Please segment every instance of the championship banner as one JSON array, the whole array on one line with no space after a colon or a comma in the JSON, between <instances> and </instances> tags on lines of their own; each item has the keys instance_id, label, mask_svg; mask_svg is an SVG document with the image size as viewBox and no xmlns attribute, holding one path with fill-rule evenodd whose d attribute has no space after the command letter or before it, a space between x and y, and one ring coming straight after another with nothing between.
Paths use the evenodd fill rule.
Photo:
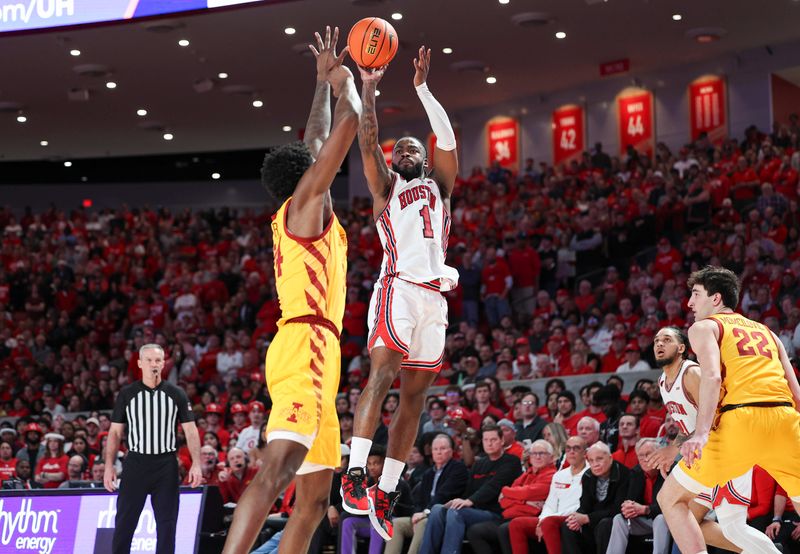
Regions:
<instances>
[{"instance_id":1,"label":"championship banner","mask_svg":"<svg viewBox=\"0 0 800 554\"><path fill-rule=\"evenodd\" d=\"M519 169L519 143L520 137L519 120L511 118L496 118L487 122L488 156L488 166L496 161L504 168L515 170Z\"/></svg>"},{"instance_id":2,"label":"championship banner","mask_svg":"<svg viewBox=\"0 0 800 554\"><path fill-rule=\"evenodd\" d=\"M690 141L696 141L702 132L706 132L711 142L715 144L721 144L728 134L726 81L721 76L707 75L693 81L688 88L690 119Z\"/></svg>"},{"instance_id":3,"label":"championship banner","mask_svg":"<svg viewBox=\"0 0 800 554\"><path fill-rule=\"evenodd\" d=\"M0 32L20 31L105 22L138 18L179 12L203 10L264 0L0 0Z\"/></svg>"},{"instance_id":4,"label":"championship banner","mask_svg":"<svg viewBox=\"0 0 800 554\"><path fill-rule=\"evenodd\" d=\"M585 119L583 106L572 104L559 107L552 114L553 165L557 166L563 163L568 163L574 160L579 161L585 148Z\"/></svg>"},{"instance_id":5,"label":"championship banner","mask_svg":"<svg viewBox=\"0 0 800 554\"><path fill-rule=\"evenodd\" d=\"M31 495L0 496L0 552L53 554L110 552L115 522L117 495L105 492L98 494L87 494L85 489L75 489L52 494L33 492ZM199 526L203 500L202 488L191 491L181 491L177 525L177 532L175 550L176 554L195 554L198 546ZM149 495L140 516L131 545L131 552L144 553L155 553L157 539L155 518Z\"/></svg>"},{"instance_id":6,"label":"championship banner","mask_svg":"<svg viewBox=\"0 0 800 554\"><path fill-rule=\"evenodd\" d=\"M380 147L382 151L387 164L390 168L392 164L393 150L397 139L391 139L386 139L380 143Z\"/></svg>"},{"instance_id":7,"label":"championship banner","mask_svg":"<svg viewBox=\"0 0 800 554\"><path fill-rule=\"evenodd\" d=\"M653 96L651 92L640 89L626 89L618 95L617 100L619 133L620 139L620 155L625 155L628 145L632 146L638 152L652 158L654 147Z\"/></svg>"}]
</instances>

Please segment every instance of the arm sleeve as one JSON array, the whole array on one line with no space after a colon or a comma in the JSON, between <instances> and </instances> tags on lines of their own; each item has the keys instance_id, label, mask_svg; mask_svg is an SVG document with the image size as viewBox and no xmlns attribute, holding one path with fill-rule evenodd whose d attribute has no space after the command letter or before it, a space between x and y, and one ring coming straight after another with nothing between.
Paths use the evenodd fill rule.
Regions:
<instances>
[{"instance_id":1,"label":"arm sleeve","mask_svg":"<svg viewBox=\"0 0 800 554\"><path fill-rule=\"evenodd\" d=\"M423 83L416 87L417 94L428 116L431 127L433 132L436 137L436 147L445 151L451 151L456 149L456 141L455 134L446 112L442 106L435 98L428 88L426 83Z\"/></svg>"},{"instance_id":2,"label":"arm sleeve","mask_svg":"<svg viewBox=\"0 0 800 554\"><path fill-rule=\"evenodd\" d=\"M125 394L126 390L124 389L118 393L115 403L113 411L111 417L111 421L115 423L126 424L125 407L127 394Z\"/></svg>"},{"instance_id":3,"label":"arm sleeve","mask_svg":"<svg viewBox=\"0 0 800 554\"><path fill-rule=\"evenodd\" d=\"M176 399L178 410L178 418L180 423L185 423L192 422L195 420L191 405L185 392L181 389L176 387Z\"/></svg>"}]
</instances>

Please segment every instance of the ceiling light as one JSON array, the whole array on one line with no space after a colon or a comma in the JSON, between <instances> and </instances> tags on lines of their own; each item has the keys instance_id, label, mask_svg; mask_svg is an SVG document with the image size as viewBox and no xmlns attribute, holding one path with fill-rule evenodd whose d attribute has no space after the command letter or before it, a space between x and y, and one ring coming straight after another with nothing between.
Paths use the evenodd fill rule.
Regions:
<instances>
[{"instance_id":1,"label":"ceiling light","mask_svg":"<svg viewBox=\"0 0 800 554\"><path fill-rule=\"evenodd\" d=\"M217 180L221 178L221 177L220 173L216 172L215 172L213 173L212 173L211 177L213 180Z\"/></svg>"},{"instance_id":2,"label":"ceiling light","mask_svg":"<svg viewBox=\"0 0 800 554\"><path fill-rule=\"evenodd\" d=\"M555 33L555 37L558 39L562 39L566 38L566 33L562 31L559 31Z\"/></svg>"},{"instance_id":3,"label":"ceiling light","mask_svg":"<svg viewBox=\"0 0 800 554\"><path fill-rule=\"evenodd\" d=\"M136 113L137 113L138 116L143 117L147 115L148 113L146 109L138 109Z\"/></svg>"},{"instance_id":4,"label":"ceiling light","mask_svg":"<svg viewBox=\"0 0 800 554\"><path fill-rule=\"evenodd\" d=\"M498 0L499 3L503 5L509 4L510 0Z\"/></svg>"},{"instance_id":5,"label":"ceiling light","mask_svg":"<svg viewBox=\"0 0 800 554\"><path fill-rule=\"evenodd\" d=\"M288 35L292 35L296 33L296 29L292 27L288 27L284 29L284 33Z\"/></svg>"},{"instance_id":6,"label":"ceiling light","mask_svg":"<svg viewBox=\"0 0 800 554\"><path fill-rule=\"evenodd\" d=\"M259 100L254 100L252 103L253 107L257 108L261 108L263 105L263 101Z\"/></svg>"},{"instance_id":7,"label":"ceiling light","mask_svg":"<svg viewBox=\"0 0 800 554\"><path fill-rule=\"evenodd\" d=\"M163 139L169 141L173 140L174 136L172 133L164 133L163 135Z\"/></svg>"},{"instance_id":8,"label":"ceiling light","mask_svg":"<svg viewBox=\"0 0 800 554\"><path fill-rule=\"evenodd\" d=\"M187 47L190 45L190 41L186 39L181 39L178 41L178 45L182 47Z\"/></svg>"},{"instance_id":9,"label":"ceiling light","mask_svg":"<svg viewBox=\"0 0 800 554\"><path fill-rule=\"evenodd\" d=\"M27 121L27 117L23 115L18 115L17 118L16 118L19 123L24 123Z\"/></svg>"},{"instance_id":10,"label":"ceiling light","mask_svg":"<svg viewBox=\"0 0 800 554\"><path fill-rule=\"evenodd\" d=\"M44 147L48 146L49 142L46 140L41 140L40 142L40 146Z\"/></svg>"},{"instance_id":11,"label":"ceiling light","mask_svg":"<svg viewBox=\"0 0 800 554\"><path fill-rule=\"evenodd\" d=\"M72 167L72 165L73 165L71 161L66 161L63 163L64 167Z\"/></svg>"},{"instance_id":12,"label":"ceiling light","mask_svg":"<svg viewBox=\"0 0 800 554\"><path fill-rule=\"evenodd\" d=\"M106 82L106 88L110 89L114 89L117 88L117 83L112 81L108 81L110 82Z\"/></svg>"},{"instance_id":13,"label":"ceiling light","mask_svg":"<svg viewBox=\"0 0 800 554\"><path fill-rule=\"evenodd\" d=\"M674 14L673 13L672 18L675 21L679 21L682 19L682 15L680 14Z\"/></svg>"},{"instance_id":14,"label":"ceiling light","mask_svg":"<svg viewBox=\"0 0 800 554\"><path fill-rule=\"evenodd\" d=\"M286 125L282 127L282 130L285 132L290 132L292 130L291 126L287 125Z\"/></svg>"},{"instance_id":15,"label":"ceiling light","mask_svg":"<svg viewBox=\"0 0 800 554\"><path fill-rule=\"evenodd\" d=\"M453 49L449 47L446 47L441 51L445 54L451 54L453 53Z\"/></svg>"},{"instance_id":16,"label":"ceiling light","mask_svg":"<svg viewBox=\"0 0 800 554\"><path fill-rule=\"evenodd\" d=\"M218 75L219 80L220 79L225 79L229 77L228 73L222 72L221 71Z\"/></svg>"},{"instance_id":17,"label":"ceiling light","mask_svg":"<svg viewBox=\"0 0 800 554\"><path fill-rule=\"evenodd\" d=\"M495 84L497 81L496 77L492 76L490 76L486 78L486 82L489 84Z\"/></svg>"},{"instance_id":18,"label":"ceiling light","mask_svg":"<svg viewBox=\"0 0 800 554\"><path fill-rule=\"evenodd\" d=\"M403 17L403 16L401 13L397 12L391 14L391 18L394 20L398 21L402 19Z\"/></svg>"},{"instance_id":19,"label":"ceiling light","mask_svg":"<svg viewBox=\"0 0 800 554\"><path fill-rule=\"evenodd\" d=\"M76 57L81 55L81 51L77 49L73 49L71 50L70 51L70 55Z\"/></svg>"},{"instance_id":20,"label":"ceiling light","mask_svg":"<svg viewBox=\"0 0 800 554\"><path fill-rule=\"evenodd\" d=\"M380 92L377 88L375 91L375 97L380 96L381 93Z\"/></svg>"}]
</instances>

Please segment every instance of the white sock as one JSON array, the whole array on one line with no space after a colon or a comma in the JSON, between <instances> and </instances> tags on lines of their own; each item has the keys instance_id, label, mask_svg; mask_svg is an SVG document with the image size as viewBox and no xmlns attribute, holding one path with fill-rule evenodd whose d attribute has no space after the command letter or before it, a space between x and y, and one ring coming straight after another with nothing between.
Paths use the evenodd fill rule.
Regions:
<instances>
[{"instance_id":1,"label":"white sock","mask_svg":"<svg viewBox=\"0 0 800 554\"><path fill-rule=\"evenodd\" d=\"M382 474L378 486L382 491L389 493L394 492L396 489L405 467L405 463L395 459L387 457L385 459Z\"/></svg>"},{"instance_id":2,"label":"white sock","mask_svg":"<svg viewBox=\"0 0 800 554\"><path fill-rule=\"evenodd\" d=\"M353 436L351 441L348 471L354 468L359 468L364 469L366 465L367 460L373 441L365 438Z\"/></svg>"}]
</instances>

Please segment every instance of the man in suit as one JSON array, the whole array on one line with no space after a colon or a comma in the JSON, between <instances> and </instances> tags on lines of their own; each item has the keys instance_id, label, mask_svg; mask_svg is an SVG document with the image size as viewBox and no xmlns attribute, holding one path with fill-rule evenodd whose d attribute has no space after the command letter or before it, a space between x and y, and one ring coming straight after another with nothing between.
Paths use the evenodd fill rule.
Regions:
<instances>
[{"instance_id":1,"label":"man in suit","mask_svg":"<svg viewBox=\"0 0 800 554\"><path fill-rule=\"evenodd\" d=\"M417 486L412 490L412 499L414 506L414 514L410 517L393 518L394 535L386 545L384 554L400 554L406 538L411 537L411 543L407 554L417 554L424 536L428 515L435 504L444 504L461 495L465 489L469 476L469 471L462 461L453 460L453 439L448 435L443 433L436 436L432 443L432 458L435 465L428 469Z\"/></svg>"}]
</instances>

